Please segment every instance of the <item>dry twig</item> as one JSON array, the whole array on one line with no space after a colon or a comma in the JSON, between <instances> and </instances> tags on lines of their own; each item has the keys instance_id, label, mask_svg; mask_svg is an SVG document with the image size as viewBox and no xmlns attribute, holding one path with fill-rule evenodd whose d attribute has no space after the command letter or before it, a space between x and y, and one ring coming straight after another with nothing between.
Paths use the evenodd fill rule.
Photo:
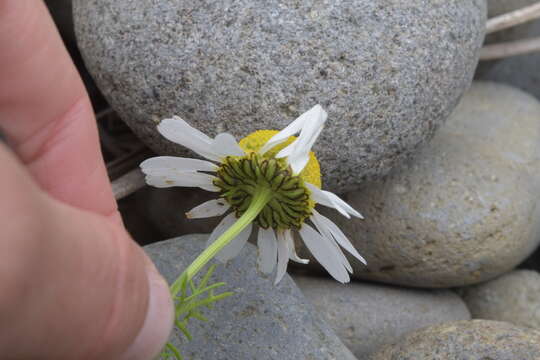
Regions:
<instances>
[{"instance_id":1,"label":"dry twig","mask_svg":"<svg viewBox=\"0 0 540 360\"><path fill-rule=\"evenodd\" d=\"M145 177L139 168L136 168L112 182L112 187L115 198L117 200L124 198L145 186Z\"/></svg>"},{"instance_id":2,"label":"dry twig","mask_svg":"<svg viewBox=\"0 0 540 360\"><path fill-rule=\"evenodd\" d=\"M135 144L136 147L130 152L122 155L118 157L114 160L107 163L107 171L110 179L115 180L119 177L128 172L134 168L144 160L153 155L144 145L140 144Z\"/></svg>"},{"instance_id":3,"label":"dry twig","mask_svg":"<svg viewBox=\"0 0 540 360\"><path fill-rule=\"evenodd\" d=\"M480 55L480 60L491 60L503 58L530 53L540 51L540 37L536 38L526 39L516 41L499 43L484 46L481 50ZM491 33L505 29L530 21L540 18L540 1L532 5L489 19L486 26L486 34Z\"/></svg>"},{"instance_id":4,"label":"dry twig","mask_svg":"<svg viewBox=\"0 0 540 360\"><path fill-rule=\"evenodd\" d=\"M507 42L484 46L480 52L480 60L492 60L497 59L530 53L540 51L540 37L510 42Z\"/></svg>"},{"instance_id":5,"label":"dry twig","mask_svg":"<svg viewBox=\"0 0 540 360\"><path fill-rule=\"evenodd\" d=\"M488 20L486 27L486 34L488 34L505 29L536 19L540 18L540 2L539 2L532 5L507 13L501 15Z\"/></svg>"}]
</instances>

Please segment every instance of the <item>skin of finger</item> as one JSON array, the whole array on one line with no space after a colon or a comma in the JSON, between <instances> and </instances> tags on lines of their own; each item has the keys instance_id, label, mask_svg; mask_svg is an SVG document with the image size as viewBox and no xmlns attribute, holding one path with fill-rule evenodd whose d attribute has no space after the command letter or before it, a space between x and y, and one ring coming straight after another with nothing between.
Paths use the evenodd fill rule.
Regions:
<instances>
[{"instance_id":1,"label":"skin of finger","mask_svg":"<svg viewBox=\"0 0 540 360\"><path fill-rule=\"evenodd\" d=\"M42 0L1 0L0 5L0 126L12 147L42 189L61 201L71 205L105 215L115 214L116 206L101 154L95 118L85 88L75 67Z\"/></svg>"},{"instance_id":2,"label":"skin of finger","mask_svg":"<svg viewBox=\"0 0 540 360\"><path fill-rule=\"evenodd\" d=\"M0 162L3 167L3 174L0 178L0 218L2 222L2 235L0 243L0 353L3 359L115 359L132 343L142 326L148 306L148 281L145 269L145 259L142 250L133 243L123 228L115 225L104 217L68 206L51 198L36 186L26 171L0 143Z\"/></svg>"}]
</instances>

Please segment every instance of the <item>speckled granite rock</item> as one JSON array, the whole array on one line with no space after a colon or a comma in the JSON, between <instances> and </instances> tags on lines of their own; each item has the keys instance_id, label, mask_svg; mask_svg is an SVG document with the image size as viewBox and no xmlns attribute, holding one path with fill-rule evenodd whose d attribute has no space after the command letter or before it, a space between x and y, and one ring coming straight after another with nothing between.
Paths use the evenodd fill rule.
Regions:
<instances>
[{"instance_id":1,"label":"speckled granite rock","mask_svg":"<svg viewBox=\"0 0 540 360\"><path fill-rule=\"evenodd\" d=\"M318 312L334 330L347 347L360 359L365 359L382 345L395 342L399 337L407 333L427 326L445 322L470 319L469 311L461 299L454 293L448 290L419 290L357 282L344 285L330 279L299 276L293 276L294 280L309 301L313 303Z\"/></svg>"},{"instance_id":2,"label":"speckled granite rock","mask_svg":"<svg viewBox=\"0 0 540 360\"><path fill-rule=\"evenodd\" d=\"M510 322L516 325L532 327L540 329L540 275L537 271L521 270L516 270L488 282L460 289L460 293L470 310L473 318L494 320Z\"/></svg>"},{"instance_id":3,"label":"speckled granite rock","mask_svg":"<svg viewBox=\"0 0 540 360\"><path fill-rule=\"evenodd\" d=\"M225 265L218 266L213 282L222 281L227 282L227 291L234 291L235 295L217 303L213 310L207 310L208 323L193 321L189 329L194 338L192 341L179 343L178 337L173 336L172 342L181 347L183 356L189 360L226 359L243 359L272 360L276 359L351 360L356 359L337 337L327 324L323 322L287 274L277 287L273 285L274 276L264 276L257 272L256 261L257 254L254 247L248 244L237 258ZM207 235L190 235L146 246L145 250L168 281L173 281L204 247Z\"/></svg>"},{"instance_id":4,"label":"speckled granite rock","mask_svg":"<svg viewBox=\"0 0 540 360\"><path fill-rule=\"evenodd\" d=\"M483 320L470 320L443 324L430 327L411 333L402 338L398 343L384 347L373 356L372 360L463 360L536 360L540 358L540 332L535 330L520 328L507 323Z\"/></svg>"},{"instance_id":5,"label":"speckled granite rock","mask_svg":"<svg viewBox=\"0 0 540 360\"><path fill-rule=\"evenodd\" d=\"M155 128L160 119L176 114L210 135L227 130L239 138L261 128L280 129L318 102L329 112L329 123L315 147L323 166L325 187L335 191L357 188L362 181L382 175L416 149L420 142L430 137L452 110L471 81L483 35L486 7L484 0L408 1L357 0L344 2L261 0L190 1L180 0L141 1L121 0L74 0L74 9L78 42L88 67L111 104L139 136L158 153L186 155L186 150L160 137Z\"/></svg>"},{"instance_id":6,"label":"speckled granite rock","mask_svg":"<svg viewBox=\"0 0 540 360\"><path fill-rule=\"evenodd\" d=\"M367 268L357 261L352 262L356 275L368 279L420 287L447 287L467 285L487 280L510 270L532 253L539 241L540 217L538 203L540 196L540 103L531 96L511 87L490 83L476 83L466 95L454 114L439 131L431 143L420 151L415 158L396 169L383 181L366 186L365 190L349 193L343 198L365 216L365 220L347 220L335 212L326 212L341 227L368 262Z\"/></svg>"}]
</instances>

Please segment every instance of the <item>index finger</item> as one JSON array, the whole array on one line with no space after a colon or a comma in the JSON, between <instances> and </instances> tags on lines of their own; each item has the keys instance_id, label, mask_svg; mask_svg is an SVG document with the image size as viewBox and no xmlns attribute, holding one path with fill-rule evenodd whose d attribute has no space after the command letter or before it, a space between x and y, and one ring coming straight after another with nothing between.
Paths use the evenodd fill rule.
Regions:
<instances>
[{"instance_id":1,"label":"index finger","mask_svg":"<svg viewBox=\"0 0 540 360\"><path fill-rule=\"evenodd\" d=\"M113 196L100 149L97 129L91 105L80 77L62 41L42 0L1 0L0 5L0 126L15 151L42 188L58 199L74 206L106 215L115 214L116 204Z\"/></svg>"}]
</instances>

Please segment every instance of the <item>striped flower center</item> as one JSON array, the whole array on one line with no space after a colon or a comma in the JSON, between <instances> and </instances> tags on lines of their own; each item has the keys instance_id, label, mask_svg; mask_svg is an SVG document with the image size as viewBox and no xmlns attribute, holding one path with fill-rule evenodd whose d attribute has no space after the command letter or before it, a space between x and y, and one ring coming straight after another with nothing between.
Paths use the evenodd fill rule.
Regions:
<instances>
[{"instance_id":1,"label":"striped flower center","mask_svg":"<svg viewBox=\"0 0 540 360\"><path fill-rule=\"evenodd\" d=\"M259 214L255 221L263 228L283 229L300 228L305 219L311 216L314 203L311 199L310 192L300 176L294 176L284 160L264 157L253 152L248 155L241 157L227 157L222 163L217 172L217 179L213 182L221 191L221 195L231 206L237 217L241 216L248 208L255 193L264 188L269 188L272 192L272 198Z\"/></svg>"}]
</instances>

